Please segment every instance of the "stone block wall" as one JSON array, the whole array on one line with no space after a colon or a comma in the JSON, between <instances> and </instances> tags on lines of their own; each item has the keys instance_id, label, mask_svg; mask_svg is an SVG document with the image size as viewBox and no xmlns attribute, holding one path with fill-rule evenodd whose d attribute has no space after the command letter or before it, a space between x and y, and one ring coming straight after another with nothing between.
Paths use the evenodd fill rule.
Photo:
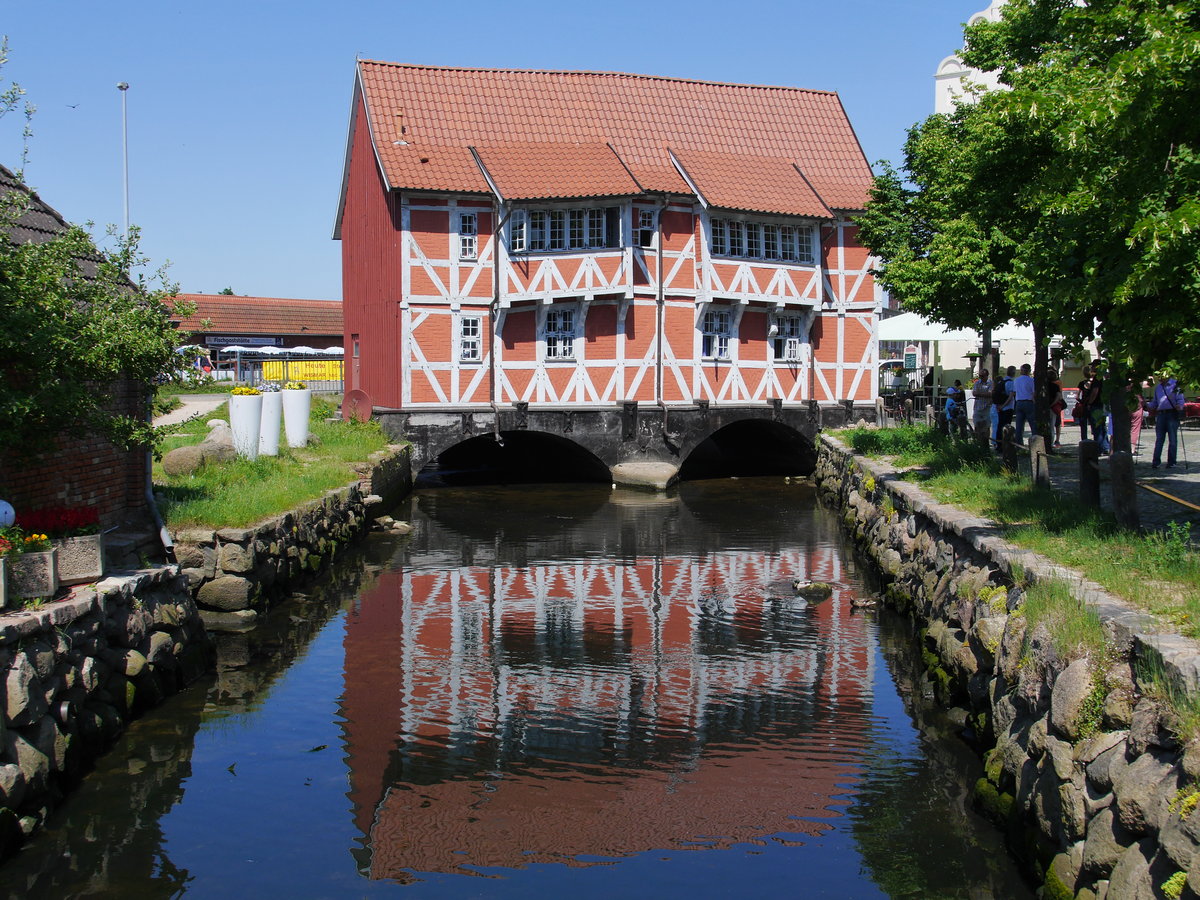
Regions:
<instances>
[{"instance_id":1,"label":"stone block wall","mask_svg":"<svg viewBox=\"0 0 1200 900\"><path fill-rule=\"evenodd\" d=\"M325 496L249 528L187 529L176 534L175 552L182 572L187 578L207 628L219 630L236 630L255 626L264 607L273 596L282 596L324 571L343 547L367 528L372 517L384 508L385 497L394 503L411 485L407 448L393 448L375 455L362 469L363 481L327 492Z\"/></svg>"},{"instance_id":2,"label":"stone block wall","mask_svg":"<svg viewBox=\"0 0 1200 900\"><path fill-rule=\"evenodd\" d=\"M213 653L185 579L171 567L111 578L75 591L71 598L39 608L0 615L0 673L4 678L4 706L0 741L0 858L9 855L40 825L70 787L115 741L127 723L211 669Z\"/></svg>"},{"instance_id":3,"label":"stone block wall","mask_svg":"<svg viewBox=\"0 0 1200 900\"><path fill-rule=\"evenodd\" d=\"M965 708L968 735L985 748L985 777L975 787L976 804L1010 834L1010 844L1044 883L1044 897L1131 898L1196 897L1200 890L1200 742L1182 743L1175 714L1163 698L1162 683L1196 693L1200 649L1071 571L1005 542L990 522L936 502L886 464L859 457L828 435L823 435L815 477L823 501L840 511L845 529L878 568L886 601L918 620L929 677L942 704ZM1103 658L1062 659L1045 628L1030 629L1024 616L1024 589L1034 582L1054 577L1070 583L1074 594L1100 614L1110 646Z\"/></svg>"}]
</instances>

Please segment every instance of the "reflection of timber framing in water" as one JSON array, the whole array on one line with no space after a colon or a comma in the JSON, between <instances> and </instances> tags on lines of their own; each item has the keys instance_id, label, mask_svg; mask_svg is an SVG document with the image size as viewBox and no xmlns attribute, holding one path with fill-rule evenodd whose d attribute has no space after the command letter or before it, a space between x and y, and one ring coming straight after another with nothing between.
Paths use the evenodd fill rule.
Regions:
<instances>
[{"instance_id":1,"label":"reflection of timber framing in water","mask_svg":"<svg viewBox=\"0 0 1200 900\"><path fill-rule=\"evenodd\" d=\"M707 835L706 845L724 846L778 832L815 835L829 826L821 822L850 784L870 727L871 635L862 617L850 615L850 589L836 588L832 599L808 608L786 594L772 597L767 585L798 578L841 583L841 564L832 548L778 553L724 552L698 559L582 560L560 565L385 572L347 618L344 718L356 820L369 848L368 874L378 878L406 878L406 871L462 871L463 864L513 867L592 854L615 855L686 844Z\"/></svg>"}]
</instances>

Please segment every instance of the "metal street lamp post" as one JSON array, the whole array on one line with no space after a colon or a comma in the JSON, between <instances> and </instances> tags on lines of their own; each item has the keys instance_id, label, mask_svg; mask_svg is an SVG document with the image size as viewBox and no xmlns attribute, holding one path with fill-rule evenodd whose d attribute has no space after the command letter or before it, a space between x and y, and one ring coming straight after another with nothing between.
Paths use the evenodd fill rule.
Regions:
<instances>
[{"instance_id":1,"label":"metal street lamp post","mask_svg":"<svg viewBox=\"0 0 1200 900\"><path fill-rule=\"evenodd\" d=\"M130 85L126 82L121 82L116 85L121 94L122 102L123 161L124 222L123 236L127 241L129 234L129 186L128 163L127 97L127 92Z\"/></svg>"}]
</instances>

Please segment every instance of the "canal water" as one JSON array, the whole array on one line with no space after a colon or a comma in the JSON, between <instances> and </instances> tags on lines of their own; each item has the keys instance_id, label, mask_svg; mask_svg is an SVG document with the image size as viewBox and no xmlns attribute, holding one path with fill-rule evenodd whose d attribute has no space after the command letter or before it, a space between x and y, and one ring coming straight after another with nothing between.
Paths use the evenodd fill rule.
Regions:
<instances>
[{"instance_id":1,"label":"canal water","mask_svg":"<svg viewBox=\"0 0 1200 900\"><path fill-rule=\"evenodd\" d=\"M996 833L970 810L969 795L980 765L928 697L909 623L861 605L874 597L840 538L834 515L816 505L811 486L777 477L690 482L666 497L590 485L447 488L419 491L395 514L416 526L409 537L376 535L339 562L327 583L278 607L253 634L222 637L220 671L135 724L37 838L0 870L7 895L30 897L690 897L739 896L961 898L1029 898ZM828 583L833 596L805 602L791 589L794 580Z\"/></svg>"}]
</instances>

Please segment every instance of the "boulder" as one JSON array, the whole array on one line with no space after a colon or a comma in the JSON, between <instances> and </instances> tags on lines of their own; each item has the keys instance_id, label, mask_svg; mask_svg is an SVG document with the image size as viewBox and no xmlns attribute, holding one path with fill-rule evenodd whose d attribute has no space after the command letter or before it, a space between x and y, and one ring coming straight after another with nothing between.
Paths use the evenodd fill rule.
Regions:
<instances>
[{"instance_id":1,"label":"boulder","mask_svg":"<svg viewBox=\"0 0 1200 900\"><path fill-rule=\"evenodd\" d=\"M229 425L222 420L212 420L208 423L209 433L199 444L177 448L164 455L162 463L164 472L170 476L175 476L192 474L206 464L229 461L236 457Z\"/></svg>"},{"instance_id":2,"label":"boulder","mask_svg":"<svg viewBox=\"0 0 1200 900\"><path fill-rule=\"evenodd\" d=\"M1050 724L1055 732L1068 741L1074 741L1080 736L1081 726L1085 726L1085 706L1094 690L1092 665L1087 658L1074 660L1055 680L1051 693L1050 710ZM1098 720L1090 724L1094 726L1099 724Z\"/></svg>"}]
</instances>

